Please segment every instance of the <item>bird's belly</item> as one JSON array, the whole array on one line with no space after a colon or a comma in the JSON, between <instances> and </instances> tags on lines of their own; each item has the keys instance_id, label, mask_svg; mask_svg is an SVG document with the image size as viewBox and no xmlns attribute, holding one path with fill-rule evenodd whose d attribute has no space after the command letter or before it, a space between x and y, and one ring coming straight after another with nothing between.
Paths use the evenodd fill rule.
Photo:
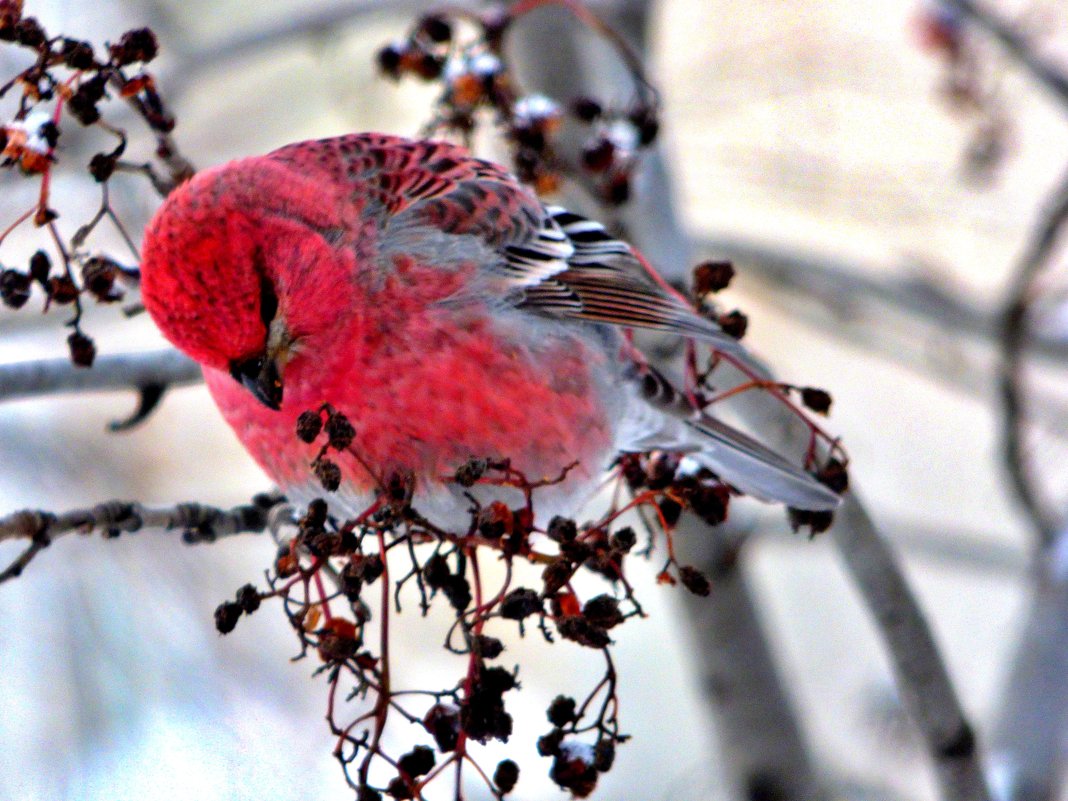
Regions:
<instances>
[{"instance_id":1,"label":"bird's belly","mask_svg":"<svg viewBox=\"0 0 1068 801\"><path fill-rule=\"evenodd\" d=\"M567 472L565 480L534 492L535 512L540 520L553 513L572 512L588 497L614 453L613 443L620 416L614 406L614 366L589 329L545 336L476 318L458 326L455 319L428 317L380 337L377 332L354 338L345 353L335 354L332 369L315 371L309 363L291 365L285 376L285 399L280 412L265 408L225 373L206 370L208 385L226 419L265 471L298 502L326 496L345 515L357 514L372 500L379 480L399 470L416 476L416 508L439 522L456 525L469 518L470 501L452 478L458 468L473 459L507 460L531 482L552 481ZM326 403L348 416L357 433L348 452L327 454L342 467L342 487L331 496L316 483L309 465L324 442L323 436L310 446L297 439L295 431L297 415ZM475 492L485 501L502 493L483 486ZM504 492L504 500L518 504L521 494Z\"/></svg>"}]
</instances>

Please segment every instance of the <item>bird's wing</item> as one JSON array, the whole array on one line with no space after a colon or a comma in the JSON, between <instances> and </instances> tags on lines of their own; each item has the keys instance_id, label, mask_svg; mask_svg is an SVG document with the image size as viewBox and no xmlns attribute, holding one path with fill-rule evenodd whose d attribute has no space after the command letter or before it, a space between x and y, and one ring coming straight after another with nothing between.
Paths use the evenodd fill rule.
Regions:
<instances>
[{"instance_id":1,"label":"bird's wing","mask_svg":"<svg viewBox=\"0 0 1068 801\"><path fill-rule=\"evenodd\" d=\"M710 320L703 318L652 277L627 244L610 236L600 224L558 207L546 206L501 167L469 155L465 149L445 142L413 141L381 134L356 134L322 141L317 151L291 147L275 151L271 157L289 162L298 169L331 169L341 179L350 181L369 213L380 214L388 230L399 232L421 225L448 234L474 237L498 257L485 266L503 297L516 306L543 315L667 331L703 340L720 350L747 357L745 349Z\"/></svg>"}]
</instances>

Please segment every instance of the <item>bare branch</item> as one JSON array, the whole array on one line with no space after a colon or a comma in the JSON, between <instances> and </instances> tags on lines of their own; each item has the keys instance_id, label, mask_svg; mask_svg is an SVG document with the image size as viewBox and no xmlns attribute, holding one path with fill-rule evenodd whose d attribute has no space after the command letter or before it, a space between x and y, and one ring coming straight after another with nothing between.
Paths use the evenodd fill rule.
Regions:
<instances>
[{"instance_id":1,"label":"bare branch","mask_svg":"<svg viewBox=\"0 0 1068 801\"><path fill-rule=\"evenodd\" d=\"M1034 484L1024 451L1025 412L1023 394L1023 355L1029 340L1028 317L1030 305L1035 296L1034 281L1047 264L1068 218L1068 174L1066 174L1045 203L1030 239L1017 266L1002 313L1002 350L999 368L999 385L1002 402L1002 448L1012 487L1019 501L1026 511L1042 545L1047 546L1052 543L1057 527L1057 517L1044 502Z\"/></svg>"},{"instance_id":2,"label":"bare branch","mask_svg":"<svg viewBox=\"0 0 1068 801\"><path fill-rule=\"evenodd\" d=\"M150 386L180 386L199 382L202 378L199 365L175 350L167 350L111 355L98 358L90 369L74 366L68 358L61 358L12 363L0 365L0 402L23 398L62 393L130 389L139 389Z\"/></svg>"},{"instance_id":3,"label":"bare branch","mask_svg":"<svg viewBox=\"0 0 1068 801\"><path fill-rule=\"evenodd\" d=\"M1063 553L1057 554L1067 543L1061 542L1042 558L1034 575L1034 593L990 735L989 761L997 783L998 797L1004 801L1048 801L1059 797L1066 760L1064 734L1068 721L1068 655L1068 575Z\"/></svg>"},{"instance_id":4,"label":"bare branch","mask_svg":"<svg viewBox=\"0 0 1068 801\"><path fill-rule=\"evenodd\" d=\"M225 510L196 503L186 503L166 508L147 508L136 502L112 501L89 508L70 511L58 515L39 510L21 510L0 519L0 542L26 540L31 544L6 568L0 572L0 583L18 577L35 556L59 537L74 533L85 535L98 533L107 539L148 529L182 532L182 541L188 544L211 542L217 539L244 533L258 533L267 528L271 511L285 501L280 495L262 495L255 498L252 503Z\"/></svg>"},{"instance_id":5,"label":"bare branch","mask_svg":"<svg viewBox=\"0 0 1068 801\"><path fill-rule=\"evenodd\" d=\"M831 536L852 577L861 591L887 645L905 706L923 734L929 754L935 765L943 798L947 801L977 801L990 798L980 764L976 735L965 716L931 631L886 541L881 537L856 494L851 492L839 512Z\"/></svg>"}]
</instances>

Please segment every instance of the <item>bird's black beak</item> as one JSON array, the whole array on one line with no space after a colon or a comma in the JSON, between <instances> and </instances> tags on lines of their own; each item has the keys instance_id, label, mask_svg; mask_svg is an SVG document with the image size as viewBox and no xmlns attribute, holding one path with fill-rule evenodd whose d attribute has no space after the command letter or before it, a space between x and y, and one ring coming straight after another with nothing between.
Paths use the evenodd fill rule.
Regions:
<instances>
[{"instance_id":1,"label":"bird's black beak","mask_svg":"<svg viewBox=\"0 0 1068 801\"><path fill-rule=\"evenodd\" d=\"M278 366L274 360L266 356L261 356L239 361L232 362L230 366L230 373L237 381L252 393L254 397L267 407L276 411L280 409L283 396L283 386Z\"/></svg>"}]
</instances>

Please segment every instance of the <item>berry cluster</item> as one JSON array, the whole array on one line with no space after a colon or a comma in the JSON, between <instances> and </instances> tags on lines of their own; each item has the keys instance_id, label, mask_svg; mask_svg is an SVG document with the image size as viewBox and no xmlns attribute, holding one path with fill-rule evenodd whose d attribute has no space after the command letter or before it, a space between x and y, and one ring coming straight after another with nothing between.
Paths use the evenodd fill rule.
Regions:
<instances>
[{"instance_id":1,"label":"berry cluster","mask_svg":"<svg viewBox=\"0 0 1068 801\"><path fill-rule=\"evenodd\" d=\"M64 36L51 36L36 18L24 15L20 0L0 0L0 43L28 50L34 55L34 62L0 86L0 99L9 97L17 89L17 104L10 122L0 127L0 166L17 169L27 178L40 181L38 200L0 233L0 245L12 231L27 222L48 231L50 256L43 248L30 257L28 268L0 267L0 299L9 309L24 307L36 284L44 295L46 311L50 306L72 306L74 315L66 324L73 329L67 340L74 365L90 367L96 354L93 340L80 328L85 297L100 303L114 303L124 296L117 282L135 286L139 271L114 257L87 248L92 233L105 219L114 226L129 247L134 263L140 260L137 249L109 202L108 182L118 169L144 173L162 195L193 173L191 167L177 152L169 135L176 123L167 110L152 75L144 68L159 54L156 37L147 27L126 31L116 42L99 49L86 40ZM68 238L61 233L59 212L53 198L51 178L64 125L64 112L83 126L99 129L113 144L93 156L85 168L102 190L98 210ZM164 176L150 163L132 164L122 161L128 145L127 133L105 120L105 105L118 100L131 107L156 140L156 156L167 169ZM54 271L52 260L60 262Z\"/></svg>"},{"instance_id":2,"label":"berry cluster","mask_svg":"<svg viewBox=\"0 0 1068 801\"><path fill-rule=\"evenodd\" d=\"M520 689L519 666L509 662L503 635L511 628L522 637L534 629L548 644L561 639L602 653L605 673L584 696L559 695L546 710L551 729L537 741L537 753L550 760L549 777L578 798L591 794L601 774L611 769L617 746L628 738L619 727L616 669L610 652L616 628L643 612L626 577L626 557L634 551L638 537L620 518L638 507L653 510L667 536L668 558L660 580L706 596L712 585L698 570L676 562L669 532L685 508L716 524L727 518L730 490L707 471L682 476L676 456L650 455L622 458L617 472L633 495L627 503L616 502L601 520L580 526L573 520L555 516L543 530L535 525L534 505L539 488L565 480L568 469L553 479L532 483L505 461L474 459L458 467L452 479L458 487L505 486L520 490L525 502L514 508L498 501L480 505L471 494L471 524L461 533L438 529L411 505L417 486L408 473L384 477L375 501L354 520L334 520L324 499L311 502L291 538L282 540L264 591L246 585L215 611L218 631L227 633L268 599L279 599L300 642L300 658L314 654L329 685L327 719L336 742L334 751L358 800L423 798L426 788L451 768L458 782L465 766L470 766L498 799L509 795L519 780L519 765L507 758L488 773L476 760L477 744L508 740L514 728L508 699ZM417 595L424 616L438 602L450 609L453 622L443 634L443 647L463 665L452 685L425 689L396 687L389 658L392 619L399 614L406 585ZM296 434L304 443L327 439L313 461L313 469L328 492L337 487L329 468L328 451L352 451L355 429L343 415L326 405L299 416ZM386 727L408 725L413 742L405 753L391 753L384 744ZM610 590L581 599L572 582L580 572L601 576ZM487 586L486 571L489 558L504 564L499 586ZM362 700L360 713L345 713L345 701Z\"/></svg>"},{"instance_id":3,"label":"berry cluster","mask_svg":"<svg viewBox=\"0 0 1068 801\"><path fill-rule=\"evenodd\" d=\"M496 8L480 14L463 11L427 15L420 19L406 37L379 50L376 60L382 73L395 81L407 75L442 84L435 115L423 133L427 135L456 134L469 143L483 111L490 115L510 147L517 176L541 194L555 193L565 178L575 178L595 189L604 202L618 206L630 198L632 177L643 150L653 143L659 130L659 101L626 45L586 9L567 4L579 21L609 40L633 74L636 98L626 108L611 108L588 96L562 100L522 91L507 58L505 45L508 33L519 18L545 3L535 1L516 4L510 9ZM581 153L569 159L557 145L558 135L566 119L589 129ZM459 36L460 29L474 31L471 36Z\"/></svg>"}]
</instances>

